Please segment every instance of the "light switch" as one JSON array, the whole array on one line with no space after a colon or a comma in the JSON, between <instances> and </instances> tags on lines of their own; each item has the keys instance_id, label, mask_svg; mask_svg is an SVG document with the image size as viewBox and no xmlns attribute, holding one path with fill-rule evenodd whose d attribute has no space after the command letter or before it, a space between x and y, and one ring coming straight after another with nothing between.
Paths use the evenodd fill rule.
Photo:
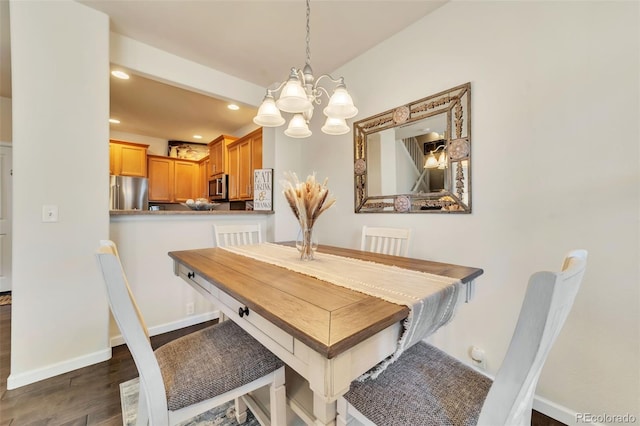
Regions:
<instances>
[{"instance_id":1,"label":"light switch","mask_svg":"<svg viewBox=\"0 0 640 426\"><path fill-rule=\"evenodd\" d=\"M58 206L56 205L43 205L42 210L42 222L58 222Z\"/></svg>"}]
</instances>

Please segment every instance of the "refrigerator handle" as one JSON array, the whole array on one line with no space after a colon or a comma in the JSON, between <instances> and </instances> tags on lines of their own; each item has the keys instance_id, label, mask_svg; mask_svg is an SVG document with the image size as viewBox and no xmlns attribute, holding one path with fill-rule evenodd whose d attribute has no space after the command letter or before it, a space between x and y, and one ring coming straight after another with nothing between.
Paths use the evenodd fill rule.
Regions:
<instances>
[{"instance_id":1,"label":"refrigerator handle","mask_svg":"<svg viewBox=\"0 0 640 426\"><path fill-rule=\"evenodd\" d=\"M110 208L114 210L118 210L120 208L119 203L119 190L118 192L119 185L115 184L110 186L110 196L111 204Z\"/></svg>"}]
</instances>

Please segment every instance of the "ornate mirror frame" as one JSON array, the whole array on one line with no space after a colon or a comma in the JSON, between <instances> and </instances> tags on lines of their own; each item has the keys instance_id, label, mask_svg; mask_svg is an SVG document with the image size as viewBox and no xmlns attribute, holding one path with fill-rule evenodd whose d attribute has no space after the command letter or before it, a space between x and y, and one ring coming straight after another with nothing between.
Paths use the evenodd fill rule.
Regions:
<instances>
[{"instance_id":1,"label":"ornate mirror frame","mask_svg":"<svg viewBox=\"0 0 640 426\"><path fill-rule=\"evenodd\" d=\"M395 108L354 123L354 157L355 213L471 213L471 84L467 83ZM368 160L367 156L368 138L374 134L387 129L398 128L440 114L446 114L446 123L443 136L439 142L443 146L446 158L441 168L445 168L444 177L444 189L437 191L408 191L400 194L368 195ZM427 153L426 143L423 154ZM416 164L416 173L420 171ZM425 166L423 174L428 170Z\"/></svg>"}]
</instances>

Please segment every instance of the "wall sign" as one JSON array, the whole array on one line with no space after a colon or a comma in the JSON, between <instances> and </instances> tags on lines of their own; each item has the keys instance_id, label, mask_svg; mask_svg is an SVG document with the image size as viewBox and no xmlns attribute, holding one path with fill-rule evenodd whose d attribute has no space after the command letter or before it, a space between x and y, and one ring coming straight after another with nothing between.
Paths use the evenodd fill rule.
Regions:
<instances>
[{"instance_id":1,"label":"wall sign","mask_svg":"<svg viewBox=\"0 0 640 426\"><path fill-rule=\"evenodd\" d=\"M256 210L269 211L273 210L273 206L272 202L273 198L273 169L254 169L254 196L253 209Z\"/></svg>"}]
</instances>

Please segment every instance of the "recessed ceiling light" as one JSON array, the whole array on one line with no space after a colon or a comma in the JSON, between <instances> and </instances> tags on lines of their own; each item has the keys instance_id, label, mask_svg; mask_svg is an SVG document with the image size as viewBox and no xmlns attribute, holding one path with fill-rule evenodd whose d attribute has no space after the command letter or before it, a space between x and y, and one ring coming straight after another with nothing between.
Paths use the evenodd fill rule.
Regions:
<instances>
[{"instance_id":1,"label":"recessed ceiling light","mask_svg":"<svg viewBox=\"0 0 640 426\"><path fill-rule=\"evenodd\" d=\"M121 79L129 79L130 77L126 72L119 70L115 70L110 73L115 77Z\"/></svg>"},{"instance_id":2,"label":"recessed ceiling light","mask_svg":"<svg viewBox=\"0 0 640 426\"><path fill-rule=\"evenodd\" d=\"M119 124L120 124L120 120L115 119L111 118L109 120L110 123Z\"/></svg>"},{"instance_id":3,"label":"recessed ceiling light","mask_svg":"<svg viewBox=\"0 0 640 426\"><path fill-rule=\"evenodd\" d=\"M203 136L199 135L195 134L197 135L193 135L193 138L198 139L202 139L202 137Z\"/></svg>"},{"instance_id":4,"label":"recessed ceiling light","mask_svg":"<svg viewBox=\"0 0 640 426\"><path fill-rule=\"evenodd\" d=\"M239 110L239 106L234 104L230 104L226 107L228 107L228 109L233 110Z\"/></svg>"}]
</instances>

